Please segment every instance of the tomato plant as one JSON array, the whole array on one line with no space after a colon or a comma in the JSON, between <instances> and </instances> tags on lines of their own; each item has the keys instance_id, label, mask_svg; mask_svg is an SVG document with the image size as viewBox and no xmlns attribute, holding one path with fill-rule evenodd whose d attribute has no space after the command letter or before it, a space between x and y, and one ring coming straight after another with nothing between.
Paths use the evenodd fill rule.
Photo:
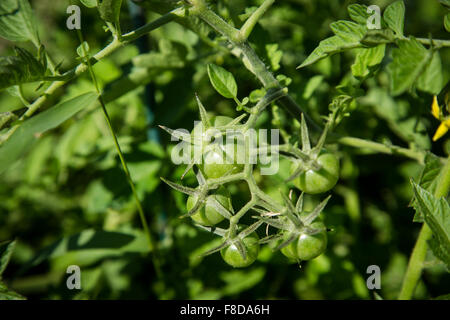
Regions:
<instances>
[{"instance_id":1,"label":"tomato plant","mask_svg":"<svg viewBox=\"0 0 450 320\"><path fill-rule=\"evenodd\" d=\"M97 299L137 298L182 299L228 298L369 299L373 296L367 275L368 266L379 266L384 284L377 292L383 299L448 298L450 259L450 210L448 199L450 184L450 39L450 5L448 0L382 1L384 7L347 1L345 6L327 0L281 1L267 0L99 1L1 0L0 11L0 299L50 298ZM69 266L79 266L83 272L83 291L67 291L61 281Z\"/></svg>"}]
</instances>

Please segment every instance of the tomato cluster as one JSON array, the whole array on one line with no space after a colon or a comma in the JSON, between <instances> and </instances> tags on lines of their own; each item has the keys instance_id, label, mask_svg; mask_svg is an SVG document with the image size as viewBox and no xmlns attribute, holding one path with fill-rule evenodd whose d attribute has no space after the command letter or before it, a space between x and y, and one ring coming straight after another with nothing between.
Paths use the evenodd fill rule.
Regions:
<instances>
[{"instance_id":1,"label":"tomato cluster","mask_svg":"<svg viewBox=\"0 0 450 320\"><path fill-rule=\"evenodd\" d=\"M226 116L217 116L206 119L206 112L200 104L202 120L191 133L190 141L201 153L201 162L197 164L197 177L200 186L196 189L174 186L180 191L189 194L186 205L188 214L197 225L217 234L223 238L223 244L205 254L220 251L223 260L232 267L238 268L247 267L257 260L261 243L269 242L274 244L289 260L299 262L316 258L326 250L328 240L326 227L319 217L329 198L325 200L311 212L303 212L303 193L314 195L327 192L335 186L339 178L339 161L336 155L323 147L327 130L325 130L315 147L311 148L305 122L302 118L302 151L291 145L286 151L292 160L290 171L294 186L302 192L295 207L287 197L283 195L285 202L282 206L274 203L270 205L266 201L271 202L271 198L257 195L258 200L247 209L261 213L258 222L248 228L238 222L243 214L234 213L230 195L225 186L221 185L221 179L244 171L245 165L237 160L243 160L237 153L243 151L243 138L230 142L223 140L223 133L228 129L242 128L237 125L238 121ZM280 230L276 234L260 239L255 231L263 222ZM218 228L225 219L230 220L228 229ZM248 175L235 175L236 179L245 180L250 184ZM253 188L263 192L254 183Z\"/></svg>"}]
</instances>

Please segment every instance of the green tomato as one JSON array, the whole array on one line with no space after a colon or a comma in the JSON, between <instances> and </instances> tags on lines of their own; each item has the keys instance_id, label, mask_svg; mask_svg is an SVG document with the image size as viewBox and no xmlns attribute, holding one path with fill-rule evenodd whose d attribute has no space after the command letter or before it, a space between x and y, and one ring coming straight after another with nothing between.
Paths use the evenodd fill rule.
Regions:
<instances>
[{"instance_id":1,"label":"green tomato","mask_svg":"<svg viewBox=\"0 0 450 320\"><path fill-rule=\"evenodd\" d=\"M295 260L310 260L315 258L322 254L326 250L327 244L327 235L324 224L320 221L316 221L309 225L313 228L323 228L324 230L318 233L313 235L309 235L305 233L301 233L298 238L291 243L287 246L281 249L281 251L284 255L290 259Z\"/></svg>"},{"instance_id":2,"label":"green tomato","mask_svg":"<svg viewBox=\"0 0 450 320\"><path fill-rule=\"evenodd\" d=\"M299 189L304 192L310 194L317 194L326 192L333 188L336 184L339 178L339 161L337 157L333 154L325 151L319 154L317 161L321 166L321 170L308 170L299 175L294 181L294 185ZM293 164L291 167L291 174L297 169L298 164Z\"/></svg>"},{"instance_id":3,"label":"green tomato","mask_svg":"<svg viewBox=\"0 0 450 320\"><path fill-rule=\"evenodd\" d=\"M238 162L243 162L237 155L238 152L243 152L243 143L239 140L234 142L234 154L226 157L227 145L225 140L222 146L214 143L210 143L207 140L206 130L204 129L203 135L201 138L203 139L202 160L200 167L206 178L219 178L225 175L226 173L233 174L241 172L244 168L244 164ZM216 127L223 126L233 120L233 118L222 116L211 117L210 122ZM196 140L200 138L194 137Z\"/></svg>"},{"instance_id":4,"label":"green tomato","mask_svg":"<svg viewBox=\"0 0 450 320\"><path fill-rule=\"evenodd\" d=\"M225 218L214 208L207 203L194 214L190 217L197 223L206 226L213 226L221 222ZM225 208L232 212L232 207L230 199L230 194L225 187L220 187L214 194L208 195L206 199L213 197ZM189 212L195 205L197 200L197 196L189 196L187 202L187 208Z\"/></svg>"},{"instance_id":5,"label":"green tomato","mask_svg":"<svg viewBox=\"0 0 450 320\"><path fill-rule=\"evenodd\" d=\"M239 252L236 246L233 244L221 250L221 254L224 261L231 266L235 268L241 268L246 267L252 264L257 258L260 250L259 239L258 235L254 232L242 240L242 242L247 251L245 261Z\"/></svg>"}]
</instances>

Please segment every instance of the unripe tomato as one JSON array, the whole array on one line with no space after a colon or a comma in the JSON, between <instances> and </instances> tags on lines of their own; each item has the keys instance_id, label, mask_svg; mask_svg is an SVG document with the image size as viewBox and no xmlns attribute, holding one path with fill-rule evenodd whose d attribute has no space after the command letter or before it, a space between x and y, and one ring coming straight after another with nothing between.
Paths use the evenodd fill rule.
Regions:
<instances>
[{"instance_id":1,"label":"unripe tomato","mask_svg":"<svg viewBox=\"0 0 450 320\"><path fill-rule=\"evenodd\" d=\"M295 186L302 191L309 194L317 194L327 192L335 186L339 178L339 160L335 155L329 152L323 151L318 155L317 161L321 166L321 170L308 170L300 174L294 181ZM297 169L298 164L293 164L291 167L291 174Z\"/></svg>"},{"instance_id":2,"label":"unripe tomato","mask_svg":"<svg viewBox=\"0 0 450 320\"><path fill-rule=\"evenodd\" d=\"M287 246L281 249L281 252L287 257L294 260L310 260L315 258L322 254L326 250L327 244L327 235L325 227L322 221L316 221L309 225L313 228L322 229L324 230L314 235L309 235L305 233L301 233L298 238L291 243Z\"/></svg>"},{"instance_id":3,"label":"unripe tomato","mask_svg":"<svg viewBox=\"0 0 450 320\"><path fill-rule=\"evenodd\" d=\"M206 204L194 214L191 217L194 221L202 225L207 226L213 226L221 222L225 218L217 210L206 202ZM213 197L225 208L230 211L232 210L230 198L230 194L226 188L220 186L215 193L207 196L206 200L211 197ZM189 212L195 205L197 200L197 196L189 196L187 202L187 208Z\"/></svg>"},{"instance_id":4,"label":"unripe tomato","mask_svg":"<svg viewBox=\"0 0 450 320\"><path fill-rule=\"evenodd\" d=\"M234 244L231 245L221 250L221 254L224 261L231 266L235 268L241 268L246 267L250 265L257 259L259 252L260 248L259 239L258 235L254 232L253 232L242 240L243 245L246 249L246 257L245 261Z\"/></svg>"},{"instance_id":5,"label":"unripe tomato","mask_svg":"<svg viewBox=\"0 0 450 320\"><path fill-rule=\"evenodd\" d=\"M203 139L202 160L200 167L206 178L219 178L223 176L227 173L234 174L242 171L245 164L237 162L245 162L239 160L237 153L240 152L244 152L242 139L234 141L234 154L230 155L228 160L225 153L227 149L227 142L223 136L223 142L222 146L216 143L209 143L208 138L206 134L207 130L203 129L204 130L202 138ZM210 121L214 127L224 126L233 120L233 118L222 116L211 117ZM193 138L198 141L198 136Z\"/></svg>"}]
</instances>

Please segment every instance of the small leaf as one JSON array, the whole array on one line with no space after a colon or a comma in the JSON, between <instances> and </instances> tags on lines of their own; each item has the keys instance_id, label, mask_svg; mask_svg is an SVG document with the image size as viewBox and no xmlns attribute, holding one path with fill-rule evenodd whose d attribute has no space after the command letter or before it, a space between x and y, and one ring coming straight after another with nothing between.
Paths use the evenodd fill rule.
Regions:
<instances>
[{"instance_id":1,"label":"small leaf","mask_svg":"<svg viewBox=\"0 0 450 320\"><path fill-rule=\"evenodd\" d=\"M37 23L31 7L28 0L0 0L0 36L8 40L18 42L27 41L31 41L36 45L40 44L38 33Z\"/></svg>"},{"instance_id":2,"label":"small leaf","mask_svg":"<svg viewBox=\"0 0 450 320\"><path fill-rule=\"evenodd\" d=\"M372 48L362 48L358 49L354 64L351 67L352 73L355 78L363 79L371 75L376 68L382 61L384 57L385 53L385 45L383 44Z\"/></svg>"},{"instance_id":3,"label":"small leaf","mask_svg":"<svg viewBox=\"0 0 450 320\"><path fill-rule=\"evenodd\" d=\"M450 13L448 13L444 18L444 27L448 33L449 31L450 33Z\"/></svg>"},{"instance_id":4,"label":"small leaf","mask_svg":"<svg viewBox=\"0 0 450 320\"><path fill-rule=\"evenodd\" d=\"M196 95L196 100L198 105L200 117L204 128L207 129L211 127L211 124L208 116L206 110L203 105L197 94Z\"/></svg>"},{"instance_id":5,"label":"small leaf","mask_svg":"<svg viewBox=\"0 0 450 320\"><path fill-rule=\"evenodd\" d=\"M90 49L89 44L85 41L79 45L76 50L77 53L79 57L83 58L88 57Z\"/></svg>"},{"instance_id":6,"label":"small leaf","mask_svg":"<svg viewBox=\"0 0 450 320\"><path fill-rule=\"evenodd\" d=\"M227 98L233 98L237 97L237 85L233 75L229 72L223 68L213 64L208 64L207 69L208 75L211 83L218 93Z\"/></svg>"},{"instance_id":7,"label":"small leaf","mask_svg":"<svg viewBox=\"0 0 450 320\"><path fill-rule=\"evenodd\" d=\"M80 0L86 7L91 8L97 7L97 0Z\"/></svg>"},{"instance_id":8,"label":"small leaf","mask_svg":"<svg viewBox=\"0 0 450 320\"><path fill-rule=\"evenodd\" d=\"M268 58L269 58L270 64L271 67L273 71L277 71L280 67L280 63L283 53L278 47L278 44L274 43L276 44L266 44L265 46Z\"/></svg>"},{"instance_id":9,"label":"small leaf","mask_svg":"<svg viewBox=\"0 0 450 320\"><path fill-rule=\"evenodd\" d=\"M106 21L114 23L119 21L121 7L122 5L122 0L97 0L97 5L100 15L101 18Z\"/></svg>"},{"instance_id":10,"label":"small leaf","mask_svg":"<svg viewBox=\"0 0 450 320\"><path fill-rule=\"evenodd\" d=\"M329 24L335 35L347 42L351 43L355 43L360 41L363 37L365 33L366 29L365 27L361 25L350 21L340 20Z\"/></svg>"},{"instance_id":11,"label":"small leaf","mask_svg":"<svg viewBox=\"0 0 450 320\"><path fill-rule=\"evenodd\" d=\"M0 90L12 86L30 82L38 81L43 79L46 71L46 66L42 64L30 53L24 49L16 47L15 49L17 56L0 57Z\"/></svg>"},{"instance_id":12,"label":"small leaf","mask_svg":"<svg viewBox=\"0 0 450 320\"><path fill-rule=\"evenodd\" d=\"M358 4L353 4L348 6L348 12L351 19L360 24L365 25L366 25L367 21L370 16L370 15L367 11L367 6Z\"/></svg>"},{"instance_id":13,"label":"small leaf","mask_svg":"<svg viewBox=\"0 0 450 320\"><path fill-rule=\"evenodd\" d=\"M0 164L1 162L0 174L16 161L25 151L36 138L36 134L40 134L58 126L84 108L86 108L93 104L97 99L98 95L92 91L69 100L62 102L47 110L25 121L14 133L0 148Z\"/></svg>"},{"instance_id":14,"label":"small leaf","mask_svg":"<svg viewBox=\"0 0 450 320\"><path fill-rule=\"evenodd\" d=\"M6 242L0 243L0 280L2 277L2 275L6 268L9 262L15 246L16 242L17 241L8 241L10 242Z\"/></svg>"},{"instance_id":15,"label":"small leaf","mask_svg":"<svg viewBox=\"0 0 450 320\"><path fill-rule=\"evenodd\" d=\"M321 41L320 42L318 47L314 49L312 53L304 60L302 64L297 67L297 69L305 67L314 63L331 55L342 51L348 48L348 49L358 47L360 46L359 42L357 43L348 43L341 38L336 36L332 36Z\"/></svg>"},{"instance_id":16,"label":"small leaf","mask_svg":"<svg viewBox=\"0 0 450 320\"><path fill-rule=\"evenodd\" d=\"M404 23L405 9L405 3L401 0L393 3L386 8L383 15L384 20L389 27L399 36L403 36Z\"/></svg>"}]
</instances>

